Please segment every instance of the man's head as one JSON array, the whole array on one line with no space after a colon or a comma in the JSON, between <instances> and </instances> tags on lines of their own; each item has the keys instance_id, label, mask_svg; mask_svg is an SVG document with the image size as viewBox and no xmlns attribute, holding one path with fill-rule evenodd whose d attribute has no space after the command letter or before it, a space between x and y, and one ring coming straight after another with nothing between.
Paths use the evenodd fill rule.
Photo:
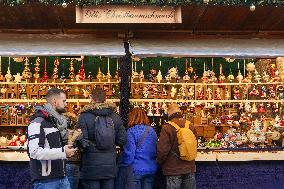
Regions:
<instances>
[{"instance_id":1,"label":"man's head","mask_svg":"<svg viewBox=\"0 0 284 189\"><path fill-rule=\"evenodd\" d=\"M96 88L92 91L91 95L92 101L97 103L101 103L105 102L106 98L106 95L105 91L100 88Z\"/></svg>"},{"instance_id":2,"label":"man's head","mask_svg":"<svg viewBox=\"0 0 284 189\"><path fill-rule=\"evenodd\" d=\"M66 105L67 107L66 98L66 94L60 89L56 88L52 88L47 92L46 97L47 102L51 104L54 110L61 114L66 112Z\"/></svg>"}]
</instances>

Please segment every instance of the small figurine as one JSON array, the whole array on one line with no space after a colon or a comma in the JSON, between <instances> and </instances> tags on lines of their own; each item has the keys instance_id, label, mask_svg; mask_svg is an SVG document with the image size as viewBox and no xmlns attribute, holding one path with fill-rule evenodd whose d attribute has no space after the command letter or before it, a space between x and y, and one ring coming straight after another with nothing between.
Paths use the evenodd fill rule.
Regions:
<instances>
[{"instance_id":1,"label":"small figurine","mask_svg":"<svg viewBox=\"0 0 284 189\"><path fill-rule=\"evenodd\" d=\"M143 87L143 93L142 91L143 97L143 98L147 99L149 95L149 92L147 87Z\"/></svg>"},{"instance_id":2,"label":"small figurine","mask_svg":"<svg viewBox=\"0 0 284 189\"><path fill-rule=\"evenodd\" d=\"M149 102L148 106L148 110L147 115L149 116L153 116L153 107L152 102Z\"/></svg>"},{"instance_id":3,"label":"small figurine","mask_svg":"<svg viewBox=\"0 0 284 189\"><path fill-rule=\"evenodd\" d=\"M256 88L255 85L253 89L249 94L249 95L254 96L259 96L259 92Z\"/></svg>"},{"instance_id":4,"label":"small figurine","mask_svg":"<svg viewBox=\"0 0 284 189\"><path fill-rule=\"evenodd\" d=\"M73 60L72 58L70 62L69 73L69 77L73 82L73 80L75 77L75 72Z\"/></svg>"},{"instance_id":5,"label":"small figurine","mask_svg":"<svg viewBox=\"0 0 284 189\"><path fill-rule=\"evenodd\" d=\"M144 75L143 70L141 70L139 75L140 81L141 83L143 81L144 77Z\"/></svg>"},{"instance_id":6,"label":"small figurine","mask_svg":"<svg viewBox=\"0 0 284 189\"><path fill-rule=\"evenodd\" d=\"M96 77L99 81L99 82L105 78L105 76L101 71L100 66Z\"/></svg>"},{"instance_id":7,"label":"small figurine","mask_svg":"<svg viewBox=\"0 0 284 189\"><path fill-rule=\"evenodd\" d=\"M261 103L258 108L258 112L261 113L265 113L266 111L266 110L263 103Z\"/></svg>"},{"instance_id":8,"label":"small figurine","mask_svg":"<svg viewBox=\"0 0 284 189\"><path fill-rule=\"evenodd\" d=\"M159 69L157 76L156 77L159 84L162 80L163 78L163 77L160 70Z\"/></svg>"},{"instance_id":9,"label":"small figurine","mask_svg":"<svg viewBox=\"0 0 284 189\"><path fill-rule=\"evenodd\" d=\"M208 72L204 71L203 73L203 77L201 78L203 82L204 83L208 83Z\"/></svg>"},{"instance_id":10,"label":"small figurine","mask_svg":"<svg viewBox=\"0 0 284 189\"><path fill-rule=\"evenodd\" d=\"M264 84L261 88L261 93L260 94L261 98L266 98L267 96L267 89L265 85Z\"/></svg>"},{"instance_id":11,"label":"small figurine","mask_svg":"<svg viewBox=\"0 0 284 189\"><path fill-rule=\"evenodd\" d=\"M258 84L259 82L260 84L261 78L261 76L255 68L255 74L254 72L255 76L254 77Z\"/></svg>"},{"instance_id":12,"label":"small figurine","mask_svg":"<svg viewBox=\"0 0 284 189\"><path fill-rule=\"evenodd\" d=\"M6 81L7 82L13 81L12 80L13 77L10 71L10 66L8 66L7 74L5 75Z\"/></svg>"},{"instance_id":13,"label":"small figurine","mask_svg":"<svg viewBox=\"0 0 284 189\"><path fill-rule=\"evenodd\" d=\"M200 85L197 91L197 99L199 100L203 100L204 98L204 94L202 85L201 87Z\"/></svg>"},{"instance_id":14,"label":"small figurine","mask_svg":"<svg viewBox=\"0 0 284 189\"><path fill-rule=\"evenodd\" d=\"M221 93L221 89L218 87L215 91L215 100L221 100L222 98Z\"/></svg>"},{"instance_id":15,"label":"small figurine","mask_svg":"<svg viewBox=\"0 0 284 189\"><path fill-rule=\"evenodd\" d=\"M165 99L166 97L167 99L168 93L165 87L162 88L161 98Z\"/></svg>"},{"instance_id":16,"label":"small figurine","mask_svg":"<svg viewBox=\"0 0 284 189\"><path fill-rule=\"evenodd\" d=\"M240 91L238 87L235 87L234 90L234 99L236 100L240 100Z\"/></svg>"},{"instance_id":17,"label":"small figurine","mask_svg":"<svg viewBox=\"0 0 284 189\"><path fill-rule=\"evenodd\" d=\"M186 71L184 76L183 77L184 82L188 82L190 80L190 76L189 76L187 71Z\"/></svg>"},{"instance_id":18,"label":"small figurine","mask_svg":"<svg viewBox=\"0 0 284 189\"><path fill-rule=\"evenodd\" d=\"M174 98L177 92L177 88L173 87L172 86L170 94L172 99L173 98Z\"/></svg>"},{"instance_id":19,"label":"small figurine","mask_svg":"<svg viewBox=\"0 0 284 189\"><path fill-rule=\"evenodd\" d=\"M160 116L161 115L160 112L160 107L159 103L155 103L154 110L154 116Z\"/></svg>"},{"instance_id":20,"label":"small figurine","mask_svg":"<svg viewBox=\"0 0 284 189\"><path fill-rule=\"evenodd\" d=\"M231 99L231 95L229 89L227 88L225 88L225 98L226 100L230 100Z\"/></svg>"},{"instance_id":21,"label":"small figurine","mask_svg":"<svg viewBox=\"0 0 284 189\"><path fill-rule=\"evenodd\" d=\"M16 73L18 74L14 75L14 81L17 83L21 83L22 77L20 74L21 73Z\"/></svg>"},{"instance_id":22,"label":"small figurine","mask_svg":"<svg viewBox=\"0 0 284 189\"><path fill-rule=\"evenodd\" d=\"M212 100L213 98L213 92L211 88L207 88L206 93L206 99L208 100Z\"/></svg>"}]
</instances>

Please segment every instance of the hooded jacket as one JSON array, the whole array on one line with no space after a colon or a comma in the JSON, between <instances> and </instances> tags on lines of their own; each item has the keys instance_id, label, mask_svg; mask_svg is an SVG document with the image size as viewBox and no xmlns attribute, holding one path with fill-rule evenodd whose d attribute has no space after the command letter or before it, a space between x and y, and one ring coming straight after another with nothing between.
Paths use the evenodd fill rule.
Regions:
<instances>
[{"instance_id":1,"label":"hooded jacket","mask_svg":"<svg viewBox=\"0 0 284 189\"><path fill-rule=\"evenodd\" d=\"M27 129L28 139L28 154L30 158L30 162L31 177L33 181L36 180L63 178L65 175L65 163L66 155L64 151L64 144L61 137L60 132L55 124L56 122L53 117L49 116L43 109L37 111L30 119L31 122Z\"/></svg>"},{"instance_id":2,"label":"hooded jacket","mask_svg":"<svg viewBox=\"0 0 284 189\"><path fill-rule=\"evenodd\" d=\"M83 150L82 155L81 171L80 178L83 179L89 180L110 179L115 177L117 172L116 159L116 148L111 149L106 151L106 150L102 151L98 149L96 149L95 145L90 145L85 149ZM107 103L91 103L83 108L80 112L78 123L79 128L81 128L82 134L84 140L90 140L90 135L94 134L87 131L93 130L92 127L95 127L95 120L97 116L109 116L112 120L114 124L115 134L115 142L117 146L122 146L126 143L127 137L126 131L120 118L118 114L114 113L113 108L114 110L114 105ZM93 141L90 143L95 143L94 139Z\"/></svg>"}]
</instances>

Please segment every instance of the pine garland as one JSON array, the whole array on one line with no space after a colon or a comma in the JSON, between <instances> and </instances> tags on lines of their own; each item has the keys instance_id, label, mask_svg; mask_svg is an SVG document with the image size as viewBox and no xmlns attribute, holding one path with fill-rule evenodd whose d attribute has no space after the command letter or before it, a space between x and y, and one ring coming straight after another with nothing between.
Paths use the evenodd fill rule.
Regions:
<instances>
[{"instance_id":1,"label":"pine garland","mask_svg":"<svg viewBox=\"0 0 284 189\"><path fill-rule=\"evenodd\" d=\"M35 3L40 3L48 5L61 5L66 3L67 4L74 4L80 6L89 6L109 4L118 5L147 5L164 6L169 5L167 6L188 5L202 5L206 4L211 5L220 5L225 6L229 5L238 6L249 6L253 4L253 5L257 6L261 5L284 6L284 0L31 0L0 0L0 4L8 5L12 6L24 4Z\"/></svg>"}]
</instances>

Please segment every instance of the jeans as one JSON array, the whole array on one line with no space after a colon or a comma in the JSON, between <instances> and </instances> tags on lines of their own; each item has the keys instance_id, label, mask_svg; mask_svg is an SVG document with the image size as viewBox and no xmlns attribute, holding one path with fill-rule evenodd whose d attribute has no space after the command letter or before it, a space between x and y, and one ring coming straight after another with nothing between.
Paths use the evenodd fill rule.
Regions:
<instances>
[{"instance_id":1,"label":"jeans","mask_svg":"<svg viewBox=\"0 0 284 189\"><path fill-rule=\"evenodd\" d=\"M70 184L67 177L65 177L61 179L50 179L42 180L38 180L33 183L33 188L36 189L70 189Z\"/></svg>"},{"instance_id":2,"label":"jeans","mask_svg":"<svg viewBox=\"0 0 284 189\"><path fill-rule=\"evenodd\" d=\"M73 189L77 189L78 187L79 182L80 170L79 171L80 166L76 164L72 163L67 163L66 166L66 174L70 183L70 188Z\"/></svg>"},{"instance_id":3,"label":"jeans","mask_svg":"<svg viewBox=\"0 0 284 189\"><path fill-rule=\"evenodd\" d=\"M153 188L155 175L151 174L147 174L149 175L138 176L140 175L134 175L134 179L135 189L151 189Z\"/></svg>"},{"instance_id":4,"label":"jeans","mask_svg":"<svg viewBox=\"0 0 284 189\"><path fill-rule=\"evenodd\" d=\"M102 179L100 180L80 180L82 181L82 185L84 189L114 189L114 179Z\"/></svg>"},{"instance_id":5,"label":"jeans","mask_svg":"<svg viewBox=\"0 0 284 189\"><path fill-rule=\"evenodd\" d=\"M188 173L190 174L186 174L177 176L166 176L166 179L167 189L196 189L196 186L195 173Z\"/></svg>"}]
</instances>

